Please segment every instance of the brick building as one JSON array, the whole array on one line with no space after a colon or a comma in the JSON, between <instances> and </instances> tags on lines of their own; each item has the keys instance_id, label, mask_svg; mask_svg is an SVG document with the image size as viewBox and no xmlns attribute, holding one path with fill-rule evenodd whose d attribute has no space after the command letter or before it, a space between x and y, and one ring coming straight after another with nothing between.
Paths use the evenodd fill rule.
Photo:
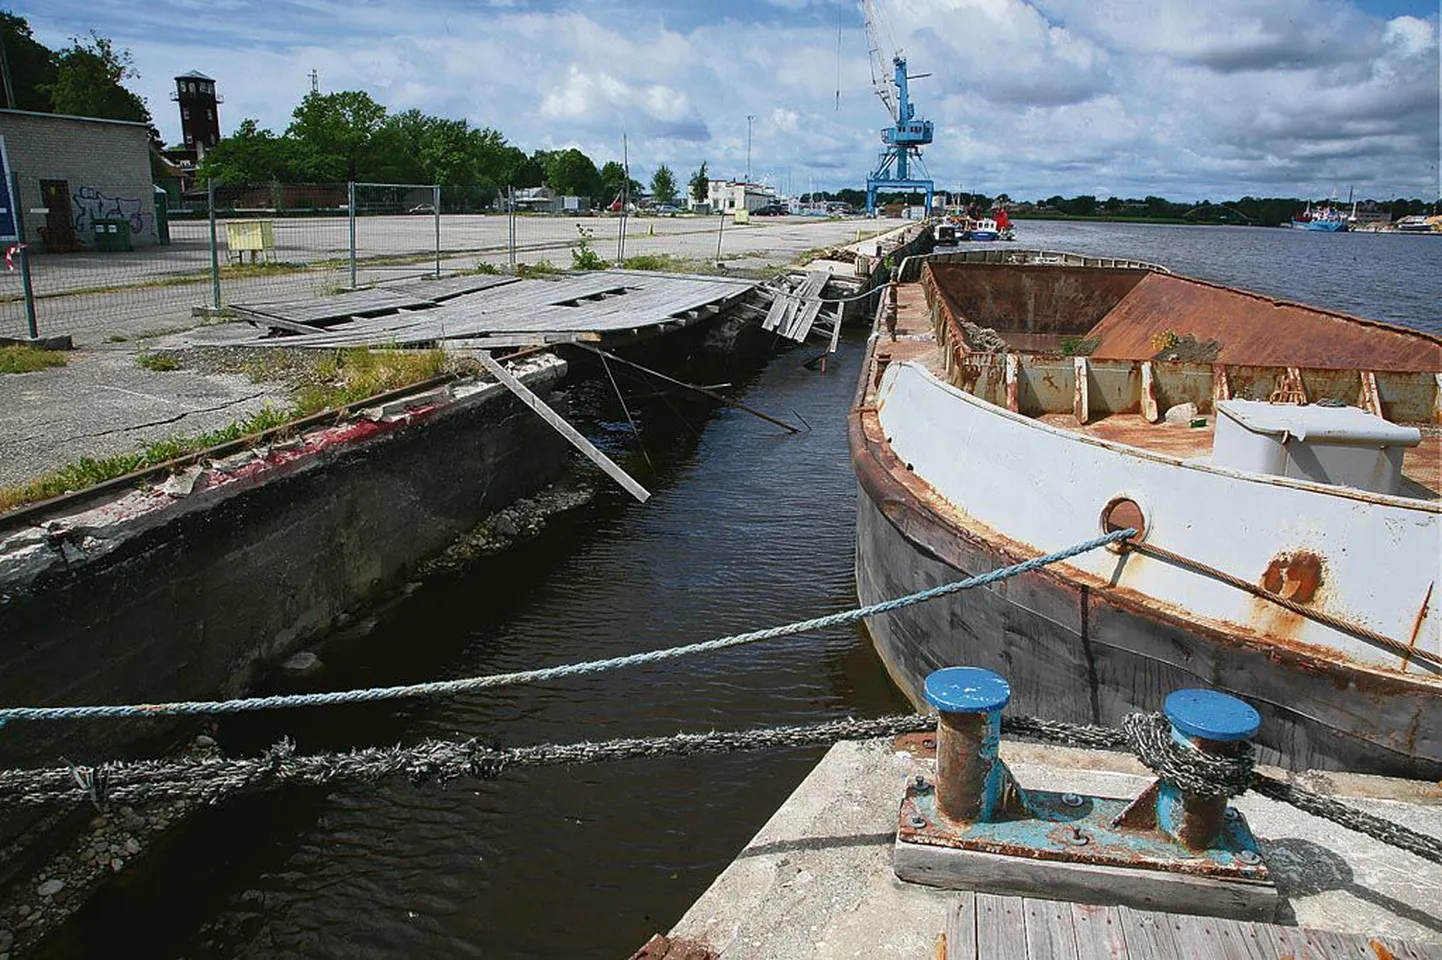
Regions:
<instances>
[{"instance_id":1,"label":"brick building","mask_svg":"<svg viewBox=\"0 0 1442 960\"><path fill-rule=\"evenodd\" d=\"M150 163L149 126L144 123L0 109L0 136L4 136L9 163L20 182L19 206L24 216L25 240L38 251L60 251L94 248L97 220L126 220L130 223L131 243L137 247L158 243L154 188Z\"/></svg>"}]
</instances>

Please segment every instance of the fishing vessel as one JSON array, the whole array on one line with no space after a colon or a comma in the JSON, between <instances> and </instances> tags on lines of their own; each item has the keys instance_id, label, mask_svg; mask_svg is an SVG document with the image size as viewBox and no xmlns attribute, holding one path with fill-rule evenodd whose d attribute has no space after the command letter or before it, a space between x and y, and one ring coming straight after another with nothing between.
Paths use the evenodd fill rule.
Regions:
<instances>
[{"instance_id":1,"label":"fishing vessel","mask_svg":"<svg viewBox=\"0 0 1442 960\"><path fill-rule=\"evenodd\" d=\"M1291 228L1319 232L1346 232L1349 228L1349 218L1344 212L1329 204L1324 204L1315 208L1310 203L1305 211L1291 219Z\"/></svg>"},{"instance_id":2,"label":"fishing vessel","mask_svg":"<svg viewBox=\"0 0 1442 960\"><path fill-rule=\"evenodd\" d=\"M1438 590L1442 511L1442 339L1426 334L1175 275L1155 264L1048 252L988 249L910 258L901 267L895 335L873 334L850 425L850 447L859 487L856 587L867 604L1037 557L1116 529L1136 529L1137 535L1116 551L1097 550L996 586L971 590L874 617L867 624L876 649L897 685L920 707L923 678L938 667L960 663L988 667L1010 677L1018 711L1073 722L1116 724L1130 711L1151 709L1168 690L1202 686L1234 694L1254 705L1264 717L1261 759L1298 769L1339 768L1435 779L1442 776L1442 591Z\"/></svg>"}]
</instances>

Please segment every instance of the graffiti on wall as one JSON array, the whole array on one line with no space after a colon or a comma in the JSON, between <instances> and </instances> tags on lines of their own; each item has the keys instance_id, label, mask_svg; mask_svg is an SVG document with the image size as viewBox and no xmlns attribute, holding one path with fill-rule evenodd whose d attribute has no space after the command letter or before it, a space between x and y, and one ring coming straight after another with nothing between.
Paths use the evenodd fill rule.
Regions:
<instances>
[{"instance_id":1,"label":"graffiti on wall","mask_svg":"<svg viewBox=\"0 0 1442 960\"><path fill-rule=\"evenodd\" d=\"M75 213L74 227L78 235L87 236L93 232L95 222L101 220L129 219L133 236L138 236L146 232L151 217L143 212L141 200L119 197L109 197L92 187L81 186L72 195Z\"/></svg>"}]
</instances>

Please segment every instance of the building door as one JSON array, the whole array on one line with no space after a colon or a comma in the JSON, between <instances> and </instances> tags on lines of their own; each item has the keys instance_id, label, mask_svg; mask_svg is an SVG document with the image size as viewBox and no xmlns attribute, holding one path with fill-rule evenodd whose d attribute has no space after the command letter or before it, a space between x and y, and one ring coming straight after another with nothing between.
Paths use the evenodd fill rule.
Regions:
<instances>
[{"instance_id":1,"label":"building door","mask_svg":"<svg viewBox=\"0 0 1442 960\"><path fill-rule=\"evenodd\" d=\"M64 180L40 180L42 206L47 209L45 226L42 231L45 249L49 252L71 252L79 249L79 241L76 235L71 215L71 199L68 182Z\"/></svg>"}]
</instances>

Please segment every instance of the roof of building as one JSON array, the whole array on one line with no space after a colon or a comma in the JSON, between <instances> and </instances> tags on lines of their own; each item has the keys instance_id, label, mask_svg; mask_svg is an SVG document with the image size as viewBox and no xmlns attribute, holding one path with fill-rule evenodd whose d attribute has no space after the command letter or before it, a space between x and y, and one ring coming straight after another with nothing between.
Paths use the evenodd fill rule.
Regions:
<instances>
[{"instance_id":1,"label":"roof of building","mask_svg":"<svg viewBox=\"0 0 1442 960\"><path fill-rule=\"evenodd\" d=\"M115 119L92 117L0 108L0 114L9 114L60 120L79 121L108 124L116 124L140 127L148 130L152 123L140 121L128 121Z\"/></svg>"},{"instance_id":2,"label":"roof of building","mask_svg":"<svg viewBox=\"0 0 1442 960\"><path fill-rule=\"evenodd\" d=\"M173 79L196 79L214 82L214 78L208 76L196 70L192 70L186 73L178 75Z\"/></svg>"}]
</instances>

